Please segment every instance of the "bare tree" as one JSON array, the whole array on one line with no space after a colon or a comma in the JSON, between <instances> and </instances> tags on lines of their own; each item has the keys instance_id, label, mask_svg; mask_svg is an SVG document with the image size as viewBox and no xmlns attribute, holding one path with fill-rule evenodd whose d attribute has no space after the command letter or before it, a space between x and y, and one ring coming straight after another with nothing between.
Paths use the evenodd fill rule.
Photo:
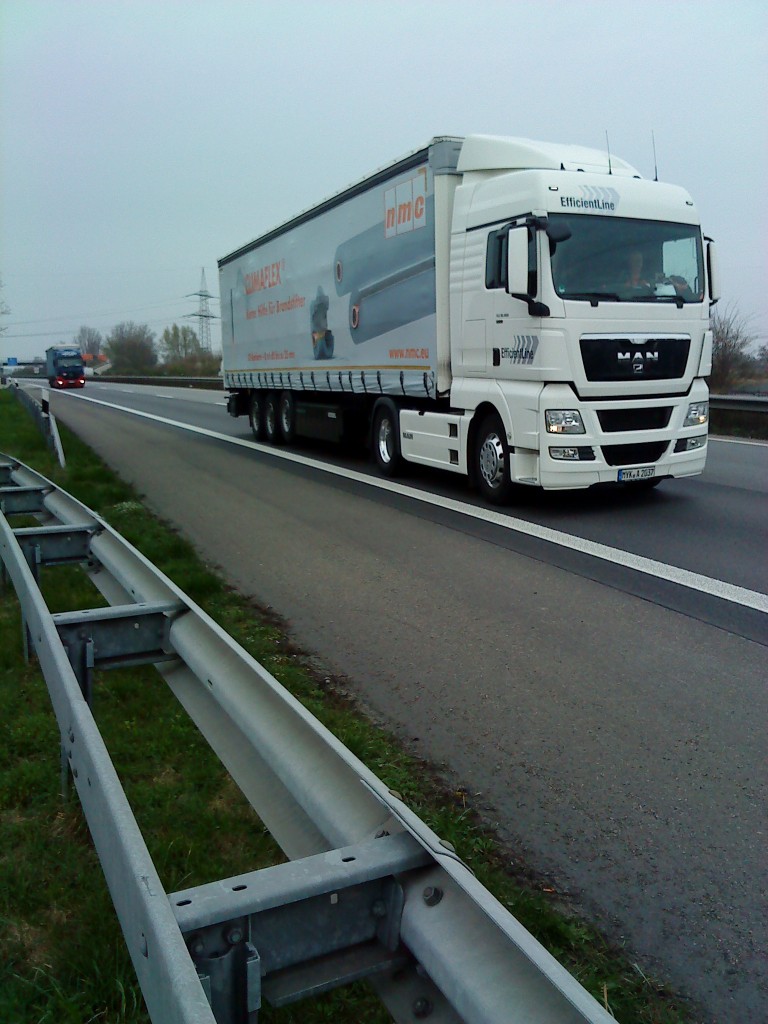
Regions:
<instances>
[{"instance_id":1,"label":"bare tree","mask_svg":"<svg viewBox=\"0 0 768 1024\"><path fill-rule=\"evenodd\" d=\"M82 325L73 341L84 355L89 354L95 357L100 354L103 341L101 333L93 328Z\"/></svg>"},{"instance_id":2,"label":"bare tree","mask_svg":"<svg viewBox=\"0 0 768 1024\"><path fill-rule=\"evenodd\" d=\"M152 371L158 359L155 347L155 335L147 325L138 325L132 322L124 322L115 326L106 338L104 346L105 352L112 364L111 371L118 375L142 375Z\"/></svg>"},{"instance_id":3,"label":"bare tree","mask_svg":"<svg viewBox=\"0 0 768 1024\"><path fill-rule=\"evenodd\" d=\"M195 331L189 326L179 327L176 323L169 328L164 330L159 343L164 362L169 365L182 364L192 357L197 357L201 353L202 347Z\"/></svg>"},{"instance_id":4,"label":"bare tree","mask_svg":"<svg viewBox=\"0 0 768 1024\"><path fill-rule=\"evenodd\" d=\"M750 327L748 318L742 316L734 306L729 304L723 308L715 307L711 316L711 326L713 333L713 347L712 370L709 380L710 388L717 393L727 393L740 383L748 375L755 362L748 351L755 339Z\"/></svg>"}]
</instances>

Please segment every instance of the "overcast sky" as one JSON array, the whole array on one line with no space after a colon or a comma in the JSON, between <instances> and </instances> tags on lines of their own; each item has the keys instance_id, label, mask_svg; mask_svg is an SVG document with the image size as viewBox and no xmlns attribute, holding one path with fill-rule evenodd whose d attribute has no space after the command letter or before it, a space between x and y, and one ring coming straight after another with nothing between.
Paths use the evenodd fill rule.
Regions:
<instances>
[{"instance_id":1,"label":"overcast sky","mask_svg":"<svg viewBox=\"0 0 768 1024\"><path fill-rule=\"evenodd\" d=\"M82 324L106 332L125 319L147 324L159 335L171 323L192 324L203 267L210 292L219 297L216 260L290 216L438 135L481 132L603 147L607 130L612 150L650 177L655 173L651 134L655 133L659 178L685 186L697 202L705 232L718 241L724 301L736 307L762 341L768 340L768 5L762 0L581 0L439 0L343 0L0 0L0 272L9 315L2 318L0 357L40 355L51 342L71 340Z\"/></svg>"}]
</instances>

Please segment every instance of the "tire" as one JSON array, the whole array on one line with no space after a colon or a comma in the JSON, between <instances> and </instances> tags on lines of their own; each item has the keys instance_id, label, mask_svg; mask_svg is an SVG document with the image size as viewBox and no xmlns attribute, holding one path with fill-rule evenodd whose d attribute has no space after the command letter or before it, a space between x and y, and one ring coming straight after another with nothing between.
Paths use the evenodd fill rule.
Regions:
<instances>
[{"instance_id":1,"label":"tire","mask_svg":"<svg viewBox=\"0 0 768 1024\"><path fill-rule=\"evenodd\" d=\"M295 437L296 427L296 417L295 402L291 391L283 391L280 395L279 400L278 413L279 429L283 441L288 444L292 443Z\"/></svg>"},{"instance_id":2,"label":"tire","mask_svg":"<svg viewBox=\"0 0 768 1024\"><path fill-rule=\"evenodd\" d=\"M394 477L402 473L405 465L400 449L399 426L399 417L397 408L391 400L386 399L379 402L374 410L372 430L372 447L374 460L381 474L387 477Z\"/></svg>"},{"instance_id":3,"label":"tire","mask_svg":"<svg viewBox=\"0 0 768 1024\"><path fill-rule=\"evenodd\" d=\"M474 475L480 492L487 501L493 504L504 504L510 500L514 487L510 474L510 452L502 422L497 413L489 414L482 422L476 436L473 455L474 463Z\"/></svg>"},{"instance_id":4,"label":"tire","mask_svg":"<svg viewBox=\"0 0 768 1024\"><path fill-rule=\"evenodd\" d=\"M264 424L264 407L263 393L257 390L251 393L249 408L249 420L254 439L257 441L263 440L265 435Z\"/></svg>"},{"instance_id":5,"label":"tire","mask_svg":"<svg viewBox=\"0 0 768 1024\"><path fill-rule=\"evenodd\" d=\"M263 416L264 436L266 441L271 444L279 444L282 439L279 426L279 405L277 393L272 392L268 392L264 400L264 409Z\"/></svg>"}]
</instances>

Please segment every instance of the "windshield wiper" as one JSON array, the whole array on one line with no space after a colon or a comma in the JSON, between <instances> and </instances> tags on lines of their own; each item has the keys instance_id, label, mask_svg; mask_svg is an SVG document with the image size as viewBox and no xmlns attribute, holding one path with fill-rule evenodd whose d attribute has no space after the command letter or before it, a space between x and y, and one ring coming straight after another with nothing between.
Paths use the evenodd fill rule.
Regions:
<instances>
[{"instance_id":1,"label":"windshield wiper","mask_svg":"<svg viewBox=\"0 0 768 1024\"><path fill-rule=\"evenodd\" d=\"M592 306L596 307L600 300L616 301L620 301L620 297L617 293L609 292L596 291L594 292L566 293L560 297L566 299L582 301L589 301Z\"/></svg>"},{"instance_id":2,"label":"windshield wiper","mask_svg":"<svg viewBox=\"0 0 768 1024\"><path fill-rule=\"evenodd\" d=\"M684 301L682 297L678 295L649 295L645 296L634 296L625 301L638 302L674 302L680 310L684 305Z\"/></svg>"}]
</instances>

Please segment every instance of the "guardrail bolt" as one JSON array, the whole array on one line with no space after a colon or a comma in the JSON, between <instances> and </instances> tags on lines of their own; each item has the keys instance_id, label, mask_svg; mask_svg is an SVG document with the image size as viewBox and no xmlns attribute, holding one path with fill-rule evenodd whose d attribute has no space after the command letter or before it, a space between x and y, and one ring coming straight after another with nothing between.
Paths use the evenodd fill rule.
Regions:
<instances>
[{"instance_id":1,"label":"guardrail bolt","mask_svg":"<svg viewBox=\"0 0 768 1024\"><path fill-rule=\"evenodd\" d=\"M421 997L415 1001L412 1008L414 1017L417 1019L424 1019L431 1015L433 1011L433 1005L426 997Z\"/></svg>"},{"instance_id":2,"label":"guardrail bolt","mask_svg":"<svg viewBox=\"0 0 768 1024\"><path fill-rule=\"evenodd\" d=\"M243 937L243 932L241 928L237 927L233 927L225 933L225 939L229 944L234 945L240 942Z\"/></svg>"},{"instance_id":3,"label":"guardrail bolt","mask_svg":"<svg viewBox=\"0 0 768 1024\"><path fill-rule=\"evenodd\" d=\"M423 892L423 899L426 905L430 907L436 906L443 899L443 891L441 888L433 886L427 886Z\"/></svg>"},{"instance_id":4,"label":"guardrail bolt","mask_svg":"<svg viewBox=\"0 0 768 1024\"><path fill-rule=\"evenodd\" d=\"M192 936L191 936L187 943L189 951L193 956L200 956L204 953L205 946L202 935L197 934Z\"/></svg>"},{"instance_id":5,"label":"guardrail bolt","mask_svg":"<svg viewBox=\"0 0 768 1024\"><path fill-rule=\"evenodd\" d=\"M384 918L387 913L387 907L385 901L382 899L376 899L372 905L371 910L372 915L377 918Z\"/></svg>"}]
</instances>

